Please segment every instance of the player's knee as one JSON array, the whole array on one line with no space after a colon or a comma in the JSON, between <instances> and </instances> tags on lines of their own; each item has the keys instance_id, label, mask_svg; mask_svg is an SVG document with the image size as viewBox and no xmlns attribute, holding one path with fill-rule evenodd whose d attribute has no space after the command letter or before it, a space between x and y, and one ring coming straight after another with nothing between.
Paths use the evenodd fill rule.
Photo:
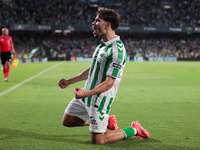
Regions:
<instances>
[{"instance_id":1,"label":"player's knee","mask_svg":"<svg viewBox=\"0 0 200 150\"><path fill-rule=\"evenodd\" d=\"M62 120L62 125L66 127L74 127L74 125L70 123L65 120L66 121Z\"/></svg>"},{"instance_id":2,"label":"player's knee","mask_svg":"<svg viewBox=\"0 0 200 150\"><path fill-rule=\"evenodd\" d=\"M8 60L5 64L5 66L10 66L10 62Z\"/></svg>"},{"instance_id":3,"label":"player's knee","mask_svg":"<svg viewBox=\"0 0 200 150\"><path fill-rule=\"evenodd\" d=\"M92 140L92 143L96 145L101 145L105 144L105 142L101 140Z\"/></svg>"},{"instance_id":4,"label":"player's knee","mask_svg":"<svg viewBox=\"0 0 200 150\"><path fill-rule=\"evenodd\" d=\"M93 138L92 141L93 144L98 145L102 145L107 143L105 139L97 139Z\"/></svg>"}]
</instances>

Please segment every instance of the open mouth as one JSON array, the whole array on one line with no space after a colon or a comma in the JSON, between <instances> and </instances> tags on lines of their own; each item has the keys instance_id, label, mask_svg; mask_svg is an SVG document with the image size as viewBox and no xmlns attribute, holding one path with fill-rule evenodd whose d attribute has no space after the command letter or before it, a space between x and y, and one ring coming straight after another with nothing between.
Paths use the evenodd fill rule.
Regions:
<instances>
[{"instance_id":1,"label":"open mouth","mask_svg":"<svg viewBox=\"0 0 200 150\"><path fill-rule=\"evenodd\" d=\"M95 31L94 29L93 34L96 34L96 30Z\"/></svg>"},{"instance_id":2,"label":"open mouth","mask_svg":"<svg viewBox=\"0 0 200 150\"><path fill-rule=\"evenodd\" d=\"M95 26L93 26L94 32L93 30L93 34L96 34L97 30Z\"/></svg>"}]
</instances>

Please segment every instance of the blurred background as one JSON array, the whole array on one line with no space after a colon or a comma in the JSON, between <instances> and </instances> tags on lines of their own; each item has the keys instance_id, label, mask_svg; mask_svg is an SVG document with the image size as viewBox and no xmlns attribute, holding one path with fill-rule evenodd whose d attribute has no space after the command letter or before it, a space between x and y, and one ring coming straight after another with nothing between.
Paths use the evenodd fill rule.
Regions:
<instances>
[{"instance_id":1,"label":"blurred background","mask_svg":"<svg viewBox=\"0 0 200 150\"><path fill-rule=\"evenodd\" d=\"M95 14L99 6L115 9L121 15L121 22L116 32L121 38L126 48L129 60L130 61L185 61L200 60L200 0L44 0L0 0L0 28L6 27L8 28L13 39L18 58L23 62L26 62L31 51L36 48L39 48L37 52L31 57L32 61L37 60L42 61L45 57L49 60L70 60L71 55L75 58L90 58L95 48L99 43L99 39L93 37L92 23L96 15Z\"/></svg>"}]
</instances>

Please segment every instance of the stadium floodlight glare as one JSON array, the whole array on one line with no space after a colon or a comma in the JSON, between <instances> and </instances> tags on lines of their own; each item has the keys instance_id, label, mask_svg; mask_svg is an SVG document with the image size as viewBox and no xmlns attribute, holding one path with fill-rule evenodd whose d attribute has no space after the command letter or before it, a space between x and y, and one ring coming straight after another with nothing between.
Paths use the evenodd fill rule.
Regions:
<instances>
[{"instance_id":1,"label":"stadium floodlight glare","mask_svg":"<svg viewBox=\"0 0 200 150\"><path fill-rule=\"evenodd\" d=\"M65 30L62 32L66 33L70 33L72 31L70 30Z\"/></svg>"},{"instance_id":2,"label":"stadium floodlight glare","mask_svg":"<svg viewBox=\"0 0 200 150\"><path fill-rule=\"evenodd\" d=\"M62 30L55 30L55 33L62 33Z\"/></svg>"},{"instance_id":3,"label":"stadium floodlight glare","mask_svg":"<svg viewBox=\"0 0 200 150\"><path fill-rule=\"evenodd\" d=\"M90 7L98 7L98 4L91 4Z\"/></svg>"},{"instance_id":4,"label":"stadium floodlight glare","mask_svg":"<svg viewBox=\"0 0 200 150\"><path fill-rule=\"evenodd\" d=\"M165 5L164 8L166 9L170 9L172 7L169 5Z\"/></svg>"},{"instance_id":5,"label":"stadium floodlight glare","mask_svg":"<svg viewBox=\"0 0 200 150\"><path fill-rule=\"evenodd\" d=\"M64 35L68 35L66 34L71 33L71 30L64 30L63 33Z\"/></svg>"}]
</instances>

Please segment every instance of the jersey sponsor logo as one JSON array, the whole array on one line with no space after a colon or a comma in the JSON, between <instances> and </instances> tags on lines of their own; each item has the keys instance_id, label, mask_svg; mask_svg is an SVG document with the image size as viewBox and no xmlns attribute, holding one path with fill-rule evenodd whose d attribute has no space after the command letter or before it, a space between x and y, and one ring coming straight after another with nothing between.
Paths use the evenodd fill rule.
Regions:
<instances>
[{"instance_id":1,"label":"jersey sponsor logo","mask_svg":"<svg viewBox=\"0 0 200 150\"><path fill-rule=\"evenodd\" d=\"M116 63L113 63L113 67L119 69L121 69L121 65Z\"/></svg>"}]
</instances>

